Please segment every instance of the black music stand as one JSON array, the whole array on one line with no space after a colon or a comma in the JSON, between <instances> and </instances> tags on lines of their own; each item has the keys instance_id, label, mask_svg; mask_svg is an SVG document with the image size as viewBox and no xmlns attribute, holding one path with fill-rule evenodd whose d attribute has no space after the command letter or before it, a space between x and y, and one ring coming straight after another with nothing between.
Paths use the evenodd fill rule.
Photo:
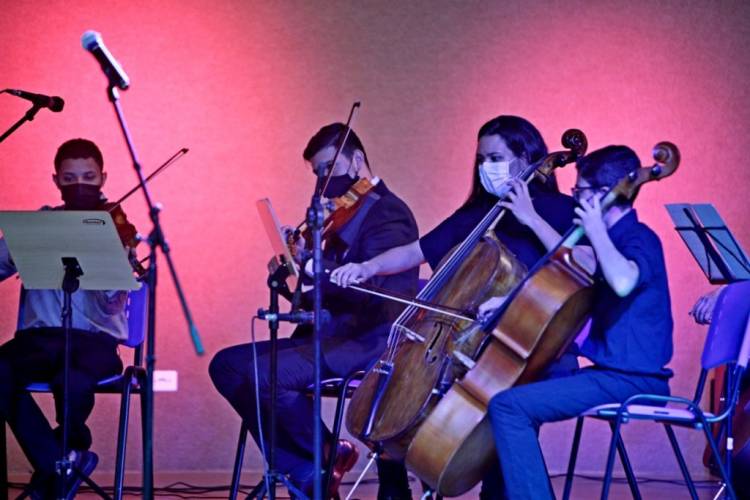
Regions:
<instances>
[{"instance_id":1,"label":"black music stand","mask_svg":"<svg viewBox=\"0 0 750 500\"><path fill-rule=\"evenodd\" d=\"M72 294L79 289L90 290L136 290L141 286L135 279L110 213L101 211L42 211L0 212L0 225L15 265L26 289L63 290L63 305L61 313L61 323L64 330L64 369L62 431L62 457L56 463L59 485L59 498L66 498L65 481L73 473L77 474L103 498L110 498L102 489L79 471L73 468L68 453L68 386L70 362L70 331L72 327Z\"/></svg>"},{"instance_id":2,"label":"black music stand","mask_svg":"<svg viewBox=\"0 0 750 500\"><path fill-rule=\"evenodd\" d=\"M280 314L278 295L289 295L287 280L290 276L297 278L299 273L286 243L281 225L269 199L265 198L256 202L257 209L275 254L274 259L280 259L275 269L271 269L267 282L270 296L268 309L259 309L257 317L268 320L270 337L270 406L271 404L267 457L268 468L263 478L248 495L246 499L261 499L267 496L269 500L276 499L275 488L278 483L284 484L290 492L300 498L305 496L285 475L276 470L275 456L276 452L276 415L278 363L278 333L279 321L289 321L293 323L305 322L305 314L292 312L288 314ZM262 422L258 421L258 426L262 430Z\"/></svg>"},{"instance_id":3,"label":"black music stand","mask_svg":"<svg viewBox=\"0 0 750 500\"><path fill-rule=\"evenodd\" d=\"M678 203L665 205L675 225L677 231L711 284L729 284L750 279L750 260L712 204L696 204ZM723 433L728 444L732 443L732 419L735 411L732 407L720 429L719 436ZM732 464L732 446L727 445L725 458L727 475L731 482ZM731 370L726 370L725 391L735 386ZM723 397L729 398L731 394L724 394Z\"/></svg>"},{"instance_id":4,"label":"black music stand","mask_svg":"<svg viewBox=\"0 0 750 500\"><path fill-rule=\"evenodd\" d=\"M680 203L665 205L675 225L676 229L708 279L711 284L726 284L739 281L750 280L750 259L738 243L712 204L692 204Z\"/></svg>"}]
</instances>

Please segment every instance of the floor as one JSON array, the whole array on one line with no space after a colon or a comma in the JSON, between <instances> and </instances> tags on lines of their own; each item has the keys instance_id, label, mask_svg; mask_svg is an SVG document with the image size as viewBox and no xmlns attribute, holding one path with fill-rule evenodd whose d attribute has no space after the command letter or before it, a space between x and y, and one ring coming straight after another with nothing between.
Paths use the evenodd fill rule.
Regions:
<instances>
[{"instance_id":1,"label":"floor","mask_svg":"<svg viewBox=\"0 0 750 500\"><path fill-rule=\"evenodd\" d=\"M230 473L190 473L188 474L158 474L155 481L158 488L156 495L159 499L214 498L227 498ZM688 492L684 485L678 481L672 483L665 481L644 481L639 483L639 489L644 500L653 499L659 500L689 498ZM579 500L599 499L601 491L601 480L576 477L571 495L573 499ZM377 483L374 475L368 474L351 498L363 500L375 499L377 494ZM625 481L617 481L612 487L609 498L613 500L632 499L629 489ZM698 491L699 499L713 499L718 489L718 484L712 481L699 482ZM344 500L356 478L347 476L340 490L342 500ZM553 484L557 497L561 497L564 484L564 477L554 477ZM88 491L81 491L77 498L84 500L99 498L95 493ZM111 475L103 474L99 475L95 474L94 479L105 485L112 480ZM458 498L466 500L478 498L478 487ZM422 491L416 478L411 484L415 500ZM248 477L243 477L243 490L246 496L253 484ZM283 487L279 487L277 499L289 498ZM126 484L139 484L139 478L134 476L127 479ZM127 493L126 498L137 498L141 496L138 492ZM11 490L9 497L14 498L21 490ZM24 477L10 477L11 481L22 482ZM241 493L240 498L245 498Z\"/></svg>"}]
</instances>

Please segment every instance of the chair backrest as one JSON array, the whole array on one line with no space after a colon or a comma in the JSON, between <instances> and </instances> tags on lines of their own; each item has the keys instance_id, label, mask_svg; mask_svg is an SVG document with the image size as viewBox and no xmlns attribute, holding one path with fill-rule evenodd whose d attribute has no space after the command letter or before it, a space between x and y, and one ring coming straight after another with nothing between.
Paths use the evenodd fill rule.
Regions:
<instances>
[{"instance_id":1,"label":"chair backrest","mask_svg":"<svg viewBox=\"0 0 750 500\"><path fill-rule=\"evenodd\" d=\"M128 337L120 343L129 347L135 348L141 345L145 338L148 304L148 286L144 281L140 289L129 293L125 309L127 319L128 331ZM17 330L22 328L25 303L26 289L22 287L20 295L17 322Z\"/></svg>"},{"instance_id":2,"label":"chair backrest","mask_svg":"<svg viewBox=\"0 0 750 500\"><path fill-rule=\"evenodd\" d=\"M141 345L144 340L147 327L148 295L148 285L143 281L140 290L131 291L128 295L128 300L126 306L126 312L128 323L128 336L126 340L122 342L124 345L135 348Z\"/></svg>"},{"instance_id":3,"label":"chair backrest","mask_svg":"<svg viewBox=\"0 0 750 500\"><path fill-rule=\"evenodd\" d=\"M702 366L704 370L709 370L720 365L730 363L738 363L745 367L750 350L750 331L748 323L750 318L750 281L731 284L723 289L715 305L710 326L707 335L702 356Z\"/></svg>"},{"instance_id":4,"label":"chair backrest","mask_svg":"<svg viewBox=\"0 0 750 500\"><path fill-rule=\"evenodd\" d=\"M19 305L17 319L17 323L16 330L21 330L23 323L23 318L25 309L25 305L26 289L21 285L19 301Z\"/></svg>"}]
</instances>

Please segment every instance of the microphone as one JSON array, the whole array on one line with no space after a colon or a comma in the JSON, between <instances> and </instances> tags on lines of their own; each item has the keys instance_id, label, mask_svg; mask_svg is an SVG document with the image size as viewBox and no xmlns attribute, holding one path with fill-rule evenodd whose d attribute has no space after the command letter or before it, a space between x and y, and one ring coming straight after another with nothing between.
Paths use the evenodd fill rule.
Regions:
<instances>
[{"instance_id":1,"label":"microphone","mask_svg":"<svg viewBox=\"0 0 750 500\"><path fill-rule=\"evenodd\" d=\"M2 91L30 101L36 106L49 109L53 112L59 112L63 110L64 104L64 100L58 96L50 96L28 92L22 90L12 89L6 89Z\"/></svg>"},{"instance_id":2,"label":"microphone","mask_svg":"<svg viewBox=\"0 0 750 500\"><path fill-rule=\"evenodd\" d=\"M81 40L83 48L92 53L100 65L105 74L108 78L110 85L115 86L122 90L126 90L129 86L129 78L119 64L105 46L99 33L94 31L89 30L84 33Z\"/></svg>"},{"instance_id":3,"label":"microphone","mask_svg":"<svg viewBox=\"0 0 750 500\"><path fill-rule=\"evenodd\" d=\"M312 324L314 321L314 312L302 311L295 311L288 313L272 313L269 311L262 308L258 310L258 317L263 320L270 321L284 321L292 323ZM330 313L325 309L321 311L321 319L324 324L330 321Z\"/></svg>"}]
</instances>

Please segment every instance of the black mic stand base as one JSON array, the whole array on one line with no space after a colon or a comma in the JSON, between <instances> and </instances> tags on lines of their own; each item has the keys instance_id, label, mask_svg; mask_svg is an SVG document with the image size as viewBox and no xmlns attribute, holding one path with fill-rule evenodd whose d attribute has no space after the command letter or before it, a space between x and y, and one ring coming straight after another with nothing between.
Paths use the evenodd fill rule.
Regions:
<instances>
[{"instance_id":1,"label":"black mic stand base","mask_svg":"<svg viewBox=\"0 0 750 500\"><path fill-rule=\"evenodd\" d=\"M255 499L262 499L266 497L271 498L275 498L275 490L272 494L268 486L275 489L276 485L282 484L286 486L292 498L307 499L309 497L293 484L291 482L287 476L278 472L268 472L259 483L255 485L246 498L246 500Z\"/></svg>"}]
</instances>

